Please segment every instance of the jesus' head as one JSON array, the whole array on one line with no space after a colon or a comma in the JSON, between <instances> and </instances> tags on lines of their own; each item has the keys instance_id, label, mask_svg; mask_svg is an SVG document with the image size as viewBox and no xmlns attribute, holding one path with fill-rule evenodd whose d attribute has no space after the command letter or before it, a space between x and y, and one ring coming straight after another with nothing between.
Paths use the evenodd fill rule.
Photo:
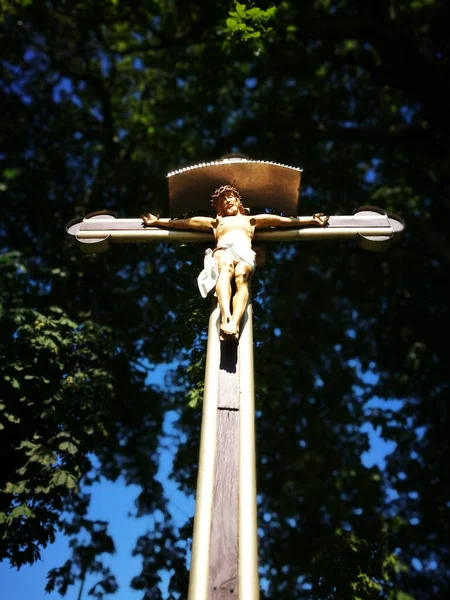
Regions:
<instances>
[{"instance_id":1,"label":"jesus' head","mask_svg":"<svg viewBox=\"0 0 450 600\"><path fill-rule=\"evenodd\" d=\"M216 190L211 199L211 204L215 209L218 216L233 216L239 214L237 213L245 214L245 212L239 192L233 187L229 185L224 185Z\"/></svg>"}]
</instances>

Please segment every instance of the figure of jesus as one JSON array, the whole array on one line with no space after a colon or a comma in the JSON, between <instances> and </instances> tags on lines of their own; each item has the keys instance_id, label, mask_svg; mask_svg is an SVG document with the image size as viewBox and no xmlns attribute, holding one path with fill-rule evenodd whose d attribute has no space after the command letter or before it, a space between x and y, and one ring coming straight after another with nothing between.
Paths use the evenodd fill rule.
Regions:
<instances>
[{"instance_id":1,"label":"figure of jesus","mask_svg":"<svg viewBox=\"0 0 450 600\"><path fill-rule=\"evenodd\" d=\"M256 229L263 229L283 227L316 226L325 227L330 217L320 213L314 214L310 217L287 217L271 214L263 214L248 216L245 212L239 192L229 185L224 185L215 191L210 201L216 213L216 217L193 217L185 219L176 219L158 218L150 213L142 214L143 225L175 229L203 231L213 231L216 243L213 254L218 271L218 276L215 288L221 314L220 335L223 340L238 340L240 323L246 308L249 296L249 280L255 269L255 253L252 249L252 241ZM234 295L232 285L233 279L235 284Z\"/></svg>"}]
</instances>

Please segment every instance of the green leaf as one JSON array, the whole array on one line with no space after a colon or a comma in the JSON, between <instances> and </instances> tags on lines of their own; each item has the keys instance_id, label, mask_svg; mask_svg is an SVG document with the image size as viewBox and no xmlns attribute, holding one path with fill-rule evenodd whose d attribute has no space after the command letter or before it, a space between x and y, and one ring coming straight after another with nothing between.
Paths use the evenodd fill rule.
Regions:
<instances>
[{"instance_id":1,"label":"green leaf","mask_svg":"<svg viewBox=\"0 0 450 600\"><path fill-rule=\"evenodd\" d=\"M62 308L58 306L53 305L49 307L48 306L48 310L52 312L60 315L64 313L63 309ZM60 271L60 269L54 269L54 271Z\"/></svg>"},{"instance_id":2,"label":"green leaf","mask_svg":"<svg viewBox=\"0 0 450 600\"><path fill-rule=\"evenodd\" d=\"M237 30L238 28L238 23L235 18L230 17L226 19L226 24L229 30L233 32Z\"/></svg>"},{"instance_id":3,"label":"green leaf","mask_svg":"<svg viewBox=\"0 0 450 600\"><path fill-rule=\"evenodd\" d=\"M16 168L8 168L3 171L3 177L8 180L11 180L17 177L20 173L20 169Z\"/></svg>"},{"instance_id":4,"label":"green leaf","mask_svg":"<svg viewBox=\"0 0 450 600\"><path fill-rule=\"evenodd\" d=\"M240 4L239 2L235 2L235 6L237 14L242 18L245 18L246 14L245 9L246 9L246 5L244 4Z\"/></svg>"},{"instance_id":5,"label":"green leaf","mask_svg":"<svg viewBox=\"0 0 450 600\"><path fill-rule=\"evenodd\" d=\"M415 597L403 591L399 590L394 590L396 591L391 591L388 597L388 600L415 600Z\"/></svg>"},{"instance_id":6,"label":"green leaf","mask_svg":"<svg viewBox=\"0 0 450 600\"><path fill-rule=\"evenodd\" d=\"M76 489L78 485L78 480L74 475L70 474L68 474L66 483L66 487L69 489Z\"/></svg>"},{"instance_id":7,"label":"green leaf","mask_svg":"<svg viewBox=\"0 0 450 600\"><path fill-rule=\"evenodd\" d=\"M25 504L23 504L16 507L11 511L10 516L13 519L17 519L21 517L27 518L35 516L34 515L34 514L30 508Z\"/></svg>"},{"instance_id":8,"label":"green leaf","mask_svg":"<svg viewBox=\"0 0 450 600\"><path fill-rule=\"evenodd\" d=\"M19 494L27 490L26 485L27 485L27 481L22 481L15 484L13 484L9 482L6 484L6 492L8 493L15 494Z\"/></svg>"},{"instance_id":9,"label":"green leaf","mask_svg":"<svg viewBox=\"0 0 450 600\"><path fill-rule=\"evenodd\" d=\"M16 424L20 423L21 419L15 415L13 415L10 413L5 412L3 413L7 420L9 421Z\"/></svg>"},{"instance_id":10,"label":"green leaf","mask_svg":"<svg viewBox=\"0 0 450 600\"><path fill-rule=\"evenodd\" d=\"M61 486L66 485L67 480L68 476L67 472L62 470L57 470L59 471L55 472L53 476L51 481L53 485L57 486Z\"/></svg>"},{"instance_id":11,"label":"green leaf","mask_svg":"<svg viewBox=\"0 0 450 600\"><path fill-rule=\"evenodd\" d=\"M199 404L201 400L201 395L200 391L196 388L195 388L191 390L190 391L188 395L188 406L191 408L196 408Z\"/></svg>"},{"instance_id":12,"label":"green leaf","mask_svg":"<svg viewBox=\"0 0 450 600\"><path fill-rule=\"evenodd\" d=\"M9 382L13 388L18 389L20 389L20 384L18 380L8 375L5 375L4 378L5 381L9 381Z\"/></svg>"},{"instance_id":13,"label":"green leaf","mask_svg":"<svg viewBox=\"0 0 450 600\"><path fill-rule=\"evenodd\" d=\"M75 455L78 451L78 447L74 444L71 442L67 441L60 443L59 448L61 450L66 451L70 454Z\"/></svg>"}]
</instances>

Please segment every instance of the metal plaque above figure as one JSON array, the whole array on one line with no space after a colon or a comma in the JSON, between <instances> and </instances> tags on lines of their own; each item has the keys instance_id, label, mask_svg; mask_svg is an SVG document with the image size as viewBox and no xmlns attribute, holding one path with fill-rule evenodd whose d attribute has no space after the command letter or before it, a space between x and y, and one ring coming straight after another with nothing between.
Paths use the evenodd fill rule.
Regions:
<instances>
[{"instance_id":1,"label":"metal plaque above figure","mask_svg":"<svg viewBox=\"0 0 450 600\"><path fill-rule=\"evenodd\" d=\"M205 211L205 198L209 198L215 190L224 185L228 185L237 189L245 200L245 206L251 209L252 214L256 214L269 208L286 215L298 215L298 207L302 169L269 161L253 160L241 155L228 155L218 160L205 163L200 163L171 171L167 176L168 180L170 211L170 216L179 216L189 211Z\"/></svg>"}]
</instances>

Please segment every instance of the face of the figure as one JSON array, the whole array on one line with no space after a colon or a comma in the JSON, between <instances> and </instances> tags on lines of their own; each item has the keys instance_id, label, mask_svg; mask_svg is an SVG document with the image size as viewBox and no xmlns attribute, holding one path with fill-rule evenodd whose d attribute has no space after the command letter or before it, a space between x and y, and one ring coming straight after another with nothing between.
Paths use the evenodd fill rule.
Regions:
<instances>
[{"instance_id":1,"label":"face of the figure","mask_svg":"<svg viewBox=\"0 0 450 600\"><path fill-rule=\"evenodd\" d=\"M239 214L239 207L240 203L232 191L226 191L219 199L217 203L217 210L218 214L229 216L233 216Z\"/></svg>"}]
</instances>

